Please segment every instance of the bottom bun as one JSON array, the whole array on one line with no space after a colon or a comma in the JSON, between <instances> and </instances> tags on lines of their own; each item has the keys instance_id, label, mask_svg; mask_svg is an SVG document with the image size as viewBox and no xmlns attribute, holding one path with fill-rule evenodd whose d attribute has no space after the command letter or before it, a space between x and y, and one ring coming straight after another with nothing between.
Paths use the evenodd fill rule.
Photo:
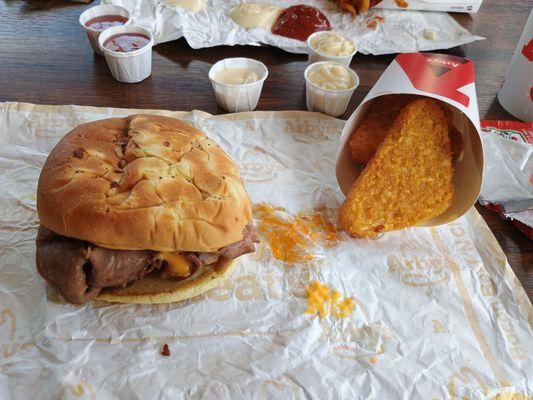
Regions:
<instances>
[{"instance_id":1,"label":"bottom bun","mask_svg":"<svg viewBox=\"0 0 533 400\"><path fill-rule=\"evenodd\" d=\"M198 269L192 276L180 281L169 280L160 278L159 273L152 273L137 281L123 288L105 289L94 299L100 301L124 303L139 304L159 304L177 302L195 297L223 284L231 275L238 266L242 257L236 259L230 260L223 260L216 265L216 270L211 267L203 267Z\"/></svg>"}]
</instances>

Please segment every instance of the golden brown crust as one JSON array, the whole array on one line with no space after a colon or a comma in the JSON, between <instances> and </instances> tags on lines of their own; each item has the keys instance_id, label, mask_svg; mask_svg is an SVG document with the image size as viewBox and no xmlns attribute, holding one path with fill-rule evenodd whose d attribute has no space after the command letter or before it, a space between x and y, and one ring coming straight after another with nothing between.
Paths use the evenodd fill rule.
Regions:
<instances>
[{"instance_id":1,"label":"golden brown crust","mask_svg":"<svg viewBox=\"0 0 533 400\"><path fill-rule=\"evenodd\" d=\"M237 169L230 157L214 142L197 129L182 121L168 117L145 115L134 115L129 117L102 120L78 126L64 137L51 152L42 170L38 185L37 206L39 217L42 225L58 234L88 241L103 247L129 250L148 249L159 251L187 251L210 252L241 240L244 228L251 218L251 206Z\"/></svg>"},{"instance_id":2,"label":"golden brown crust","mask_svg":"<svg viewBox=\"0 0 533 400\"><path fill-rule=\"evenodd\" d=\"M372 103L359 124L352 134L349 140L350 153L354 162L361 164L365 164L369 162L403 108L409 103L418 97L414 95L404 94L391 94L378 97Z\"/></svg>"},{"instance_id":3,"label":"golden brown crust","mask_svg":"<svg viewBox=\"0 0 533 400\"><path fill-rule=\"evenodd\" d=\"M140 304L160 304L176 302L188 299L195 297L223 284L231 275L238 266L242 257L232 260L223 260L223 263L216 268L216 270L210 267L204 267L198 270L193 276L181 281L174 281L160 278L158 272L153 273L123 288L117 289L105 289L94 299L109 302Z\"/></svg>"},{"instance_id":4,"label":"golden brown crust","mask_svg":"<svg viewBox=\"0 0 533 400\"><path fill-rule=\"evenodd\" d=\"M380 232L400 229L415 225L445 212L451 206L453 195L453 173L451 149L447 123L444 113L435 100L425 98L413 101L403 109L375 154L352 187L340 211L340 224L347 232L356 237L374 237Z\"/></svg>"}]
</instances>

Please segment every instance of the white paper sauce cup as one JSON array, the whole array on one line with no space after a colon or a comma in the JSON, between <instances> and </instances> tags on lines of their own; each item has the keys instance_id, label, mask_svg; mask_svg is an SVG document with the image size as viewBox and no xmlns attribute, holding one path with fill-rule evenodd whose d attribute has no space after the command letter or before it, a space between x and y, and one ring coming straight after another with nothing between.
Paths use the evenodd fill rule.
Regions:
<instances>
[{"instance_id":1,"label":"white paper sauce cup","mask_svg":"<svg viewBox=\"0 0 533 400\"><path fill-rule=\"evenodd\" d=\"M306 84L306 103L308 111L317 111L335 117L342 115L346 110L350 100L355 90L359 84L359 77L353 70L341 64L344 67L352 74L354 84L351 88L337 90L321 88L310 81L309 74L312 69L331 62L318 62L312 64L307 67L304 73Z\"/></svg>"},{"instance_id":2,"label":"white paper sauce cup","mask_svg":"<svg viewBox=\"0 0 533 400\"><path fill-rule=\"evenodd\" d=\"M108 28L101 33L99 39L99 46L107 61L111 73L114 79L121 82L128 83L137 83L149 77L151 73L152 63L152 48L154 44L154 39L152 33L148 30L138 26L126 25ZM137 50L130 52L118 52L105 48L104 44L107 39L115 35L125 33L132 33L141 34L147 36L150 40L148 44Z\"/></svg>"},{"instance_id":3,"label":"white paper sauce cup","mask_svg":"<svg viewBox=\"0 0 533 400\"><path fill-rule=\"evenodd\" d=\"M251 111L256 108L259 100L264 82L268 75L268 69L263 63L253 59L245 58L228 58L219 61L212 66L208 75L210 80L219 106L229 112L234 112ZM228 84L219 82L215 80L216 74L227 68L246 68L255 72L259 77L258 81L242 84Z\"/></svg>"},{"instance_id":4,"label":"white paper sauce cup","mask_svg":"<svg viewBox=\"0 0 533 400\"><path fill-rule=\"evenodd\" d=\"M99 5L88 9L81 14L78 21L87 34L90 43L95 53L102 55L104 55L100 49L98 39L103 30L98 30L87 27L86 24L91 19L102 16L113 15L121 16L129 20L124 24L126 25L130 24L131 20L129 11L122 7L114 5Z\"/></svg>"},{"instance_id":5,"label":"white paper sauce cup","mask_svg":"<svg viewBox=\"0 0 533 400\"><path fill-rule=\"evenodd\" d=\"M320 31L314 33L308 37L307 42L306 40L308 51L308 60L310 64L317 62L323 61L327 61L336 62L340 64L344 65L348 67L350 64L354 55L357 53L357 46L354 40L336 32L335 33L354 43L355 49L353 52L345 56L335 56L324 54L320 52L312 46L313 39L325 34L332 33L331 31Z\"/></svg>"}]
</instances>

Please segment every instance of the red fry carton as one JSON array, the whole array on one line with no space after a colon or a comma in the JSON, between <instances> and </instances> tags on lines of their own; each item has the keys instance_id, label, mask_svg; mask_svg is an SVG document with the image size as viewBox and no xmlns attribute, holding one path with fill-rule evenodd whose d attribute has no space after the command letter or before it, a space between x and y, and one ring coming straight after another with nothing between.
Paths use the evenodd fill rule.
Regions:
<instances>
[{"instance_id":1,"label":"red fry carton","mask_svg":"<svg viewBox=\"0 0 533 400\"><path fill-rule=\"evenodd\" d=\"M483 169L483 153L480 135L480 124L475 86L474 64L471 60L448 55L428 53L409 53L398 55L384 72L378 81L348 120L342 132L341 141L336 161L336 174L338 183L343 193L347 195L352 185L362 170L351 158L348 145L348 140L375 99L381 96L392 94L410 94L429 97L439 100L441 105L450 116L450 122L460 136L460 148L454 152L453 164L454 170L453 184L455 189L453 203L445 213L435 218L422 222L419 226L435 226L450 222L460 217L475 204L481 189Z\"/></svg>"}]
</instances>

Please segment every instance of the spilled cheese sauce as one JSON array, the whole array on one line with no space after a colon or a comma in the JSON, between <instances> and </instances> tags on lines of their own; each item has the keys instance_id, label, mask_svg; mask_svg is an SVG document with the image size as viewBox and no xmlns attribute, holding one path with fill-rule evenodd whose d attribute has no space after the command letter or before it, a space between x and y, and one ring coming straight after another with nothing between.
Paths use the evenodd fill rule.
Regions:
<instances>
[{"instance_id":1,"label":"spilled cheese sauce","mask_svg":"<svg viewBox=\"0 0 533 400\"><path fill-rule=\"evenodd\" d=\"M186 257L178 252L161 252L156 255L159 259L166 261L167 265L165 269L168 274L173 277L188 277L191 273L190 266L190 262L186 258Z\"/></svg>"},{"instance_id":2,"label":"spilled cheese sauce","mask_svg":"<svg viewBox=\"0 0 533 400\"><path fill-rule=\"evenodd\" d=\"M272 4L264 3L244 3L235 7L230 11L229 15L237 24L246 29L263 28L270 29L275 22L277 21L283 10L282 8Z\"/></svg>"},{"instance_id":3,"label":"spilled cheese sauce","mask_svg":"<svg viewBox=\"0 0 533 400\"><path fill-rule=\"evenodd\" d=\"M341 293L333 289L328 286L317 281L313 281L306 289L307 295L307 308L305 313L313 315L317 314L322 318L331 315L336 318L342 319L350 316L355 308L355 304L353 299L348 297L342 297Z\"/></svg>"},{"instance_id":4,"label":"spilled cheese sauce","mask_svg":"<svg viewBox=\"0 0 533 400\"><path fill-rule=\"evenodd\" d=\"M316 258L315 253L320 253L320 247L326 248L335 246L340 239L336 227L326 219L324 207L318 207L310 211L303 211L294 216L288 216L284 209L263 203L254 206L254 216L258 222L257 227L269 244L273 257L288 264L309 263Z\"/></svg>"},{"instance_id":5,"label":"spilled cheese sauce","mask_svg":"<svg viewBox=\"0 0 533 400\"><path fill-rule=\"evenodd\" d=\"M204 9L205 9L205 4L203 0L165 0L166 5L177 6L194 12L198 12Z\"/></svg>"}]
</instances>

